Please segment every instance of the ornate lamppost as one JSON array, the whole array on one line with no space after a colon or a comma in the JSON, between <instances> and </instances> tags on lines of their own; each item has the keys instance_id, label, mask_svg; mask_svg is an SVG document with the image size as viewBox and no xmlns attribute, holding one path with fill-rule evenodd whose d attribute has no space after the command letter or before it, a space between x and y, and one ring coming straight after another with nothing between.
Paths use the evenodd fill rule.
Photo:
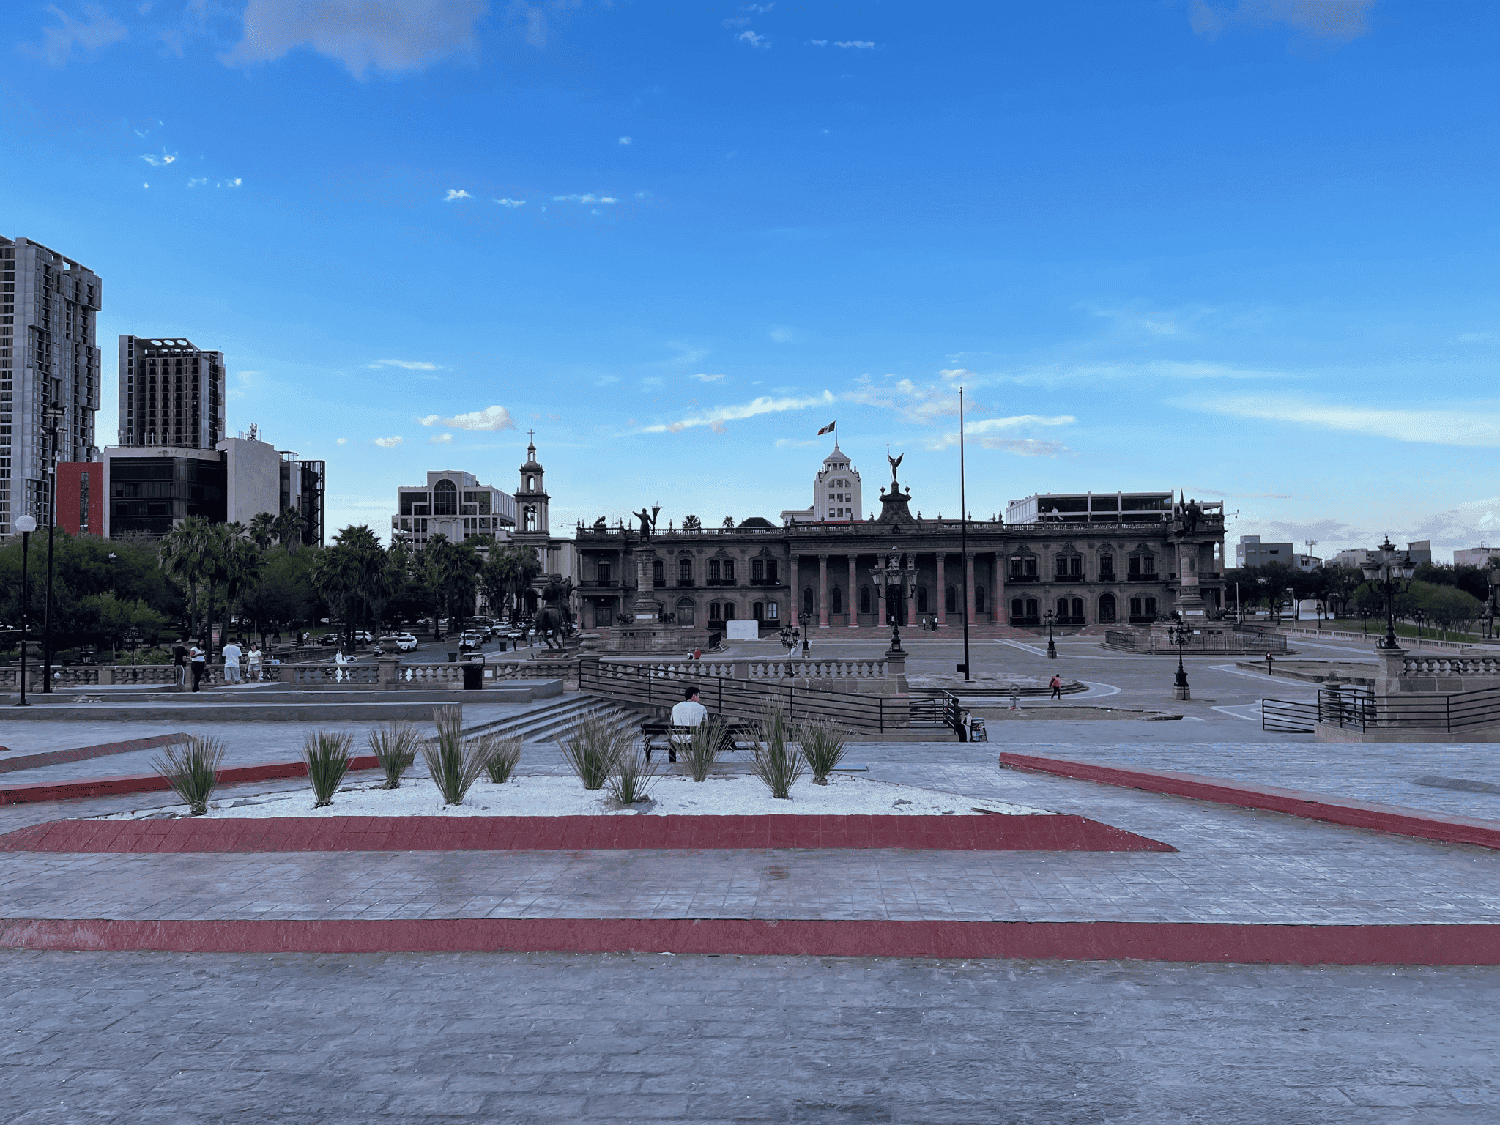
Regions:
<instances>
[{"instance_id":1,"label":"ornate lamppost","mask_svg":"<svg viewBox=\"0 0 1500 1125\"><path fill-rule=\"evenodd\" d=\"M29 514L25 514L14 520L14 529L22 533L22 598L21 617L20 700L17 706L28 706L27 693L27 659L28 637L29 599L28 563L29 549L29 536L36 528L37 524L35 518Z\"/></svg>"},{"instance_id":2,"label":"ornate lamppost","mask_svg":"<svg viewBox=\"0 0 1500 1125\"><path fill-rule=\"evenodd\" d=\"M1416 638L1419 645L1422 638L1422 628L1426 618L1425 612L1420 609L1415 609L1412 615L1416 625Z\"/></svg>"},{"instance_id":3,"label":"ornate lamppost","mask_svg":"<svg viewBox=\"0 0 1500 1125\"><path fill-rule=\"evenodd\" d=\"M52 673L51 614L53 598L54 548L57 490L57 430L64 416L64 409L54 403L41 407L43 428L49 436L49 450L48 469L50 477L47 511L48 544L47 549L47 578L45 591L43 652L44 670L42 690L44 694L53 694Z\"/></svg>"},{"instance_id":4,"label":"ornate lamppost","mask_svg":"<svg viewBox=\"0 0 1500 1125\"><path fill-rule=\"evenodd\" d=\"M1055 618L1054 610L1048 609L1043 616L1048 629L1047 657L1050 659L1057 659L1057 654L1053 634L1053 625Z\"/></svg>"},{"instance_id":5,"label":"ornate lamppost","mask_svg":"<svg viewBox=\"0 0 1500 1125\"><path fill-rule=\"evenodd\" d=\"M908 586L914 587L916 572L915 555L908 555L903 567L901 552L893 550L888 556L877 556L876 564L870 571L883 612L890 614L892 629L891 652L902 652L899 630L899 621L890 607L891 599L888 594L888 586L895 586L898 597L903 597Z\"/></svg>"},{"instance_id":6,"label":"ornate lamppost","mask_svg":"<svg viewBox=\"0 0 1500 1125\"><path fill-rule=\"evenodd\" d=\"M1395 631L1394 602L1396 595L1408 589L1416 568L1407 554L1399 553L1387 536L1381 546L1377 550L1370 553L1360 567L1364 577L1384 595L1387 606L1387 633L1377 645L1379 649L1394 650L1399 648Z\"/></svg>"},{"instance_id":7,"label":"ornate lamppost","mask_svg":"<svg viewBox=\"0 0 1500 1125\"><path fill-rule=\"evenodd\" d=\"M1174 683L1174 699L1187 700L1191 698L1189 684L1183 661L1183 648L1193 633L1191 626L1183 623L1168 626L1170 641L1177 646L1179 651L1179 661Z\"/></svg>"}]
</instances>

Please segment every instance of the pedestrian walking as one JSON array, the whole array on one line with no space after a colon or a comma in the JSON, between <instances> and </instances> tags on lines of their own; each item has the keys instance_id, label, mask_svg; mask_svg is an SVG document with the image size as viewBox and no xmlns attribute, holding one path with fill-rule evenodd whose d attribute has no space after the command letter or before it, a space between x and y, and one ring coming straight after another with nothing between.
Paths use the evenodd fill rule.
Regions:
<instances>
[{"instance_id":1,"label":"pedestrian walking","mask_svg":"<svg viewBox=\"0 0 1500 1125\"><path fill-rule=\"evenodd\" d=\"M1050 693L1050 698L1054 699L1061 700L1062 696L1062 682L1059 675L1054 674L1049 683Z\"/></svg>"},{"instance_id":2,"label":"pedestrian walking","mask_svg":"<svg viewBox=\"0 0 1500 1125\"><path fill-rule=\"evenodd\" d=\"M1011 703L1010 710L1015 711L1019 711L1020 688L1018 683L1013 681L1009 686L1009 693L1011 697Z\"/></svg>"},{"instance_id":3,"label":"pedestrian walking","mask_svg":"<svg viewBox=\"0 0 1500 1125\"><path fill-rule=\"evenodd\" d=\"M189 650L185 637L174 644L172 652L174 683L179 690L186 688L188 669L187 669Z\"/></svg>"},{"instance_id":4,"label":"pedestrian walking","mask_svg":"<svg viewBox=\"0 0 1500 1125\"><path fill-rule=\"evenodd\" d=\"M247 658L249 678L251 682L260 682L262 674L263 655L258 643L254 643Z\"/></svg>"},{"instance_id":5,"label":"pedestrian walking","mask_svg":"<svg viewBox=\"0 0 1500 1125\"><path fill-rule=\"evenodd\" d=\"M221 649L224 662L224 679L226 684L237 684L241 683L240 671L241 647L236 641L232 640Z\"/></svg>"},{"instance_id":6,"label":"pedestrian walking","mask_svg":"<svg viewBox=\"0 0 1500 1125\"><path fill-rule=\"evenodd\" d=\"M199 691L200 684L207 670L206 659L206 653L195 641L188 650L188 662L191 679L191 690L195 693Z\"/></svg>"}]
</instances>

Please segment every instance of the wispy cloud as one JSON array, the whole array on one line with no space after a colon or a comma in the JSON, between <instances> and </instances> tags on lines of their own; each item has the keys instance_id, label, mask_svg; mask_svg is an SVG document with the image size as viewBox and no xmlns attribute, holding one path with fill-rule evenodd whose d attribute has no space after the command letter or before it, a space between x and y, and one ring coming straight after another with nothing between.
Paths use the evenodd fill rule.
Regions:
<instances>
[{"instance_id":1,"label":"wispy cloud","mask_svg":"<svg viewBox=\"0 0 1500 1125\"><path fill-rule=\"evenodd\" d=\"M249 0L242 17L244 36L231 51L219 57L228 66L276 61L295 49L306 48L342 63L355 78L362 78L368 69L393 72L415 69L456 54L472 54L477 48L474 24L488 10L487 0L317 0Z\"/></svg>"},{"instance_id":2,"label":"wispy cloud","mask_svg":"<svg viewBox=\"0 0 1500 1125\"><path fill-rule=\"evenodd\" d=\"M1203 0L1190 0L1189 19L1194 32L1212 40L1232 26L1239 24L1254 25L1283 24L1316 38L1345 41L1364 36L1370 29L1366 18L1375 0L1239 0L1230 7L1220 7Z\"/></svg>"},{"instance_id":3,"label":"wispy cloud","mask_svg":"<svg viewBox=\"0 0 1500 1125\"><path fill-rule=\"evenodd\" d=\"M723 432L725 423L742 420L760 415L805 409L813 406L831 404L836 400L830 392L825 391L821 396L775 398L768 396L759 397L748 403L717 407L699 415L687 417L676 422L643 427L642 432L648 433L679 432L690 428L708 426L716 432Z\"/></svg>"},{"instance_id":4,"label":"wispy cloud","mask_svg":"<svg viewBox=\"0 0 1500 1125\"><path fill-rule=\"evenodd\" d=\"M403 444L404 440L403 436L392 436L374 439L374 444L383 448L394 448Z\"/></svg>"},{"instance_id":5,"label":"wispy cloud","mask_svg":"<svg viewBox=\"0 0 1500 1125\"><path fill-rule=\"evenodd\" d=\"M1500 447L1500 413L1492 402L1465 409L1381 408L1319 402L1290 396L1246 397L1176 400L1172 404L1231 416L1308 426L1315 428L1368 434L1404 442L1467 447Z\"/></svg>"},{"instance_id":6,"label":"wispy cloud","mask_svg":"<svg viewBox=\"0 0 1500 1125\"><path fill-rule=\"evenodd\" d=\"M873 49L877 45L872 41L838 41L833 44L838 48L851 49Z\"/></svg>"},{"instance_id":7,"label":"wispy cloud","mask_svg":"<svg viewBox=\"0 0 1500 1125\"><path fill-rule=\"evenodd\" d=\"M691 377L705 383L716 382L722 382L727 377L723 374L715 374L697 373Z\"/></svg>"},{"instance_id":8,"label":"wispy cloud","mask_svg":"<svg viewBox=\"0 0 1500 1125\"><path fill-rule=\"evenodd\" d=\"M164 152L159 156L151 154L142 154L141 159L153 167L161 167L169 165L173 163L178 159L177 154L169 154Z\"/></svg>"},{"instance_id":9,"label":"wispy cloud","mask_svg":"<svg viewBox=\"0 0 1500 1125\"><path fill-rule=\"evenodd\" d=\"M771 45L770 38L747 29L741 32L735 39L746 42L753 48L769 49Z\"/></svg>"},{"instance_id":10,"label":"wispy cloud","mask_svg":"<svg viewBox=\"0 0 1500 1125\"><path fill-rule=\"evenodd\" d=\"M371 369L377 369L387 367L395 367L408 370L423 371L441 370L440 366L430 362L422 361L411 361L396 359L382 359L366 366Z\"/></svg>"},{"instance_id":11,"label":"wispy cloud","mask_svg":"<svg viewBox=\"0 0 1500 1125\"><path fill-rule=\"evenodd\" d=\"M768 335L774 342L783 343L796 342L800 337L798 330L793 327L785 325L773 325L768 330Z\"/></svg>"},{"instance_id":12,"label":"wispy cloud","mask_svg":"<svg viewBox=\"0 0 1500 1125\"><path fill-rule=\"evenodd\" d=\"M432 436L429 440L429 444L442 444L451 443L454 436L450 433L440 433Z\"/></svg>"},{"instance_id":13,"label":"wispy cloud","mask_svg":"<svg viewBox=\"0 0 1500 1125\"><path fill-rule=\"evenodd\" d=\"M568 195L556 195L552 197L555 202L575 202L585 204L599 203L610 204L618 202L617 198L605 196L596 196L592 194L572 194Z\"/></svg>"},{"instance_id":14,"label":"wispy cloud","mask_svg":"<svg viewBox=\"0 0 1500 1125\"><path fill-rule=\"evenodd\" d=\"M461 200L465 200L473 198L465 189L453 189L449 188L444 198L444 202L449 202Z\"/></svg>"},{"instance_id":15,"label":"wispy cloud","mask_svg":"<svg viewBox=\"0 0 1500 1125\"><path fill-rule=\"evenodd\" d=\"M869 375L858 378L855 389L842 393L840 399L862 405L882 407L893 410L906 421L925 424L945 416L958 417L958 394L951 387L936 385L921 385L910 379L903 378L887 385L877 384ZM969 410L973 411L978 405L970 401Z\"/></svg>"},{"instance_id":16,"label":"wispy cloud","mask_svg":"<svg viewBox=\"0 0 1500 1125\"><path fill-rule=\"evenodd\" d=\"M74 19L54 5L47 5L44 10L59 20L60 26L44 28L41 44L24 44L22 48L25 52L54 66L63 66L71 56L75 46L90 55L109 45L127 38L128 33L124 25L98 4L89 3L84 5L84 19Z\"/></svg>"},{"instance_id":17,"label":"wispy cloud","mask_svg":"<svg viewBox=\"0 0 1500 1125\"><path fill-rule=\"evenodd\" d=\"M1029 439L1020 439L989 437L980 438L980 445L986 448L1026 457L1051 457L1072 451L1061 443Z\"/></svg>"},{"instance_id":18,"label":"wispy cloud","mask_svg":"<svg viewBox=\"0 0 1500 1125\"><path fill-rule=\"evenodd\" d=\"M422 426L430 426L438 423L467 431L497 431L515 428L514 423L507 409L498 405L493 405L482 410L465 413L446 418L434 414L417 419Z\"/></svg>"},{"instance_id":19,"label":"wispy cloud","mask_svg":"<svg viewBox=\"0 0 1500 1125\"><path fill-rule=\"evenodd\" d=\"M340 437L336 439L336 445L343 445L347 444L347 438Z\"/></svg>"},{"instance_id":20,"label":"wispy cloud","mask_svg":"<svg viewBox=\"0 0 1500 1125\"><path fill-rule=\"evenodd\" d=\"M1015 453L1025 456L1053 455L1068 450L1060 444L1016 436L1020 432L1035 427L1052 427L1070 425L1077 421L1072 415L1044 416L1027 414L1014 416L984 419L965 423L965 438L976 440L982 447ZM955 430L929 439L926 444L928 449L936 452L959 444L959 431Z\"/></svg>"},{"instance_id":21,"label":"wispy cloud","mask_svg":"<svg viewBox=\"0 0 1500 1125\"><path fill-rule=\"evenodd\" d=\"M527 201L505 198L493 199L493 203L509 208L514 208L524 206Z\"/></svg>"},{"instance_id":22,"label":"wispy cloud","mask_svg":"<svg viewBox=\"0 0 1500 1125\"><path fill-rule=\"evenodd\" d=\"M633 143L633 139L629 136L621 136L618 140L618 144L624 146L628 146Z\"/></svg>"}]
</instances>

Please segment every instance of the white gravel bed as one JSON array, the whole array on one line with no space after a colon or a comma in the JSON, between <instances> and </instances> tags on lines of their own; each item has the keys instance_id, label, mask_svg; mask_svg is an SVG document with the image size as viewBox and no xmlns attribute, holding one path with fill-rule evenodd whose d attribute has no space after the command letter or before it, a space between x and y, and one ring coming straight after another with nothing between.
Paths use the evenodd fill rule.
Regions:
<instances>
[{"instance_id":1,"label":"white gravel bed","mask_svg":"<svg viewBox=\"0 0 1500 1125\"><path fill-rule=\"evenodd\" d=\"M311 790L240 797L210 803L209 818L368 816L505 816L847 814L978 815L982 812L1015 815L1045 814L1048 810L845 775L833 775L826 786L815 785L806 776L793 786L791 799L774 799L760 780L750 775L719 776L697 783L682 775L660 777L648 788L649 801L624 808L608 797L607 791L589 792L574 776L540 775L517 777L500 786L484 778L475 783L461 806L444 806L435 785L426 779L405 780L397 791L381 789L378 782L348 784L339 791L331 805L314 810ZM184 804L113 815L104 819L136 819L188 812Z\"/></svg>"}]
</instances>

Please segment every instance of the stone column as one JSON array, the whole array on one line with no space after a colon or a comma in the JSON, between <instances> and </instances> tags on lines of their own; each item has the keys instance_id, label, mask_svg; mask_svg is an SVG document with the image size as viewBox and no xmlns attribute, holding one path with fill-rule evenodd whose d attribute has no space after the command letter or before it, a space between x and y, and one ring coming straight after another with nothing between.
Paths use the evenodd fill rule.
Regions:
<instances>
[{"instance_id":1,"label":"stone column","mask_svg":"<svg viewBox=\"0 0 1500 1125\"><path fill-rule=\"evenodd\" d=\"M937 599L936 612L936 623L938 627L945 627L947 623L946 610L945 554L940 550L936 556L936 595Z\"/></svg>"},{"instance_id":2,"label":"stone column","mask_svg":"<svg viewBox=\"0 0 1500 1125\"><path fill-rule=\"evenodd\" d=\"M851 553L848 557L848 568L849 584L846 594L848 628L855 629L859 628L857 617L858 604L856 574L856 555Z\"/></svg>"},{"instance_id":3,"label":"stone column","mask_svg":"<svg viewBox=\"0 0 1500 1125\"><path fill-rule=\"evenodd\" d=\"M1005 579L1007 568L1006 557L997 551L994 556L993 601L993 610L992 615L995 623L1009 625L1008 617L1009 609L1005 588Z\"/></svg>"},{"instance_id":4,"label":"stone column","mask_svg":"<svg viewBox=\"0 0 1500 1125\"><path fill-rule=\"evenodd\" d=\"M819 570L819 587L818 591L819 609L819 628L825 629L829 627L828 594L828 555L821 552L818 556Z\"/></svg>"},{"instance_id":5,"label":"stone column","mask_svg":"<svg viewBox=\"0 0 1500 1125\"><path fill-rule=\"evenodd\" d=\"M906 617L905 624L910 630L916 627L916 600L917 574L914 570L912 580L907 589L909 593L906 599ZM915 562L915 553L911 557Z\"/></svg>"},{"instance_id":6,"label":"stone column","mask_svg":"<svg viewBox=\"0 0 1500 1125\"><path fill-rule=\"evenodd\" d=\"M971 627L977 624L975 594L974 556L971 552L965 556L964 562L967 581L967 604L965 608L968 622Z\"/></svg>"}]
</instances>

